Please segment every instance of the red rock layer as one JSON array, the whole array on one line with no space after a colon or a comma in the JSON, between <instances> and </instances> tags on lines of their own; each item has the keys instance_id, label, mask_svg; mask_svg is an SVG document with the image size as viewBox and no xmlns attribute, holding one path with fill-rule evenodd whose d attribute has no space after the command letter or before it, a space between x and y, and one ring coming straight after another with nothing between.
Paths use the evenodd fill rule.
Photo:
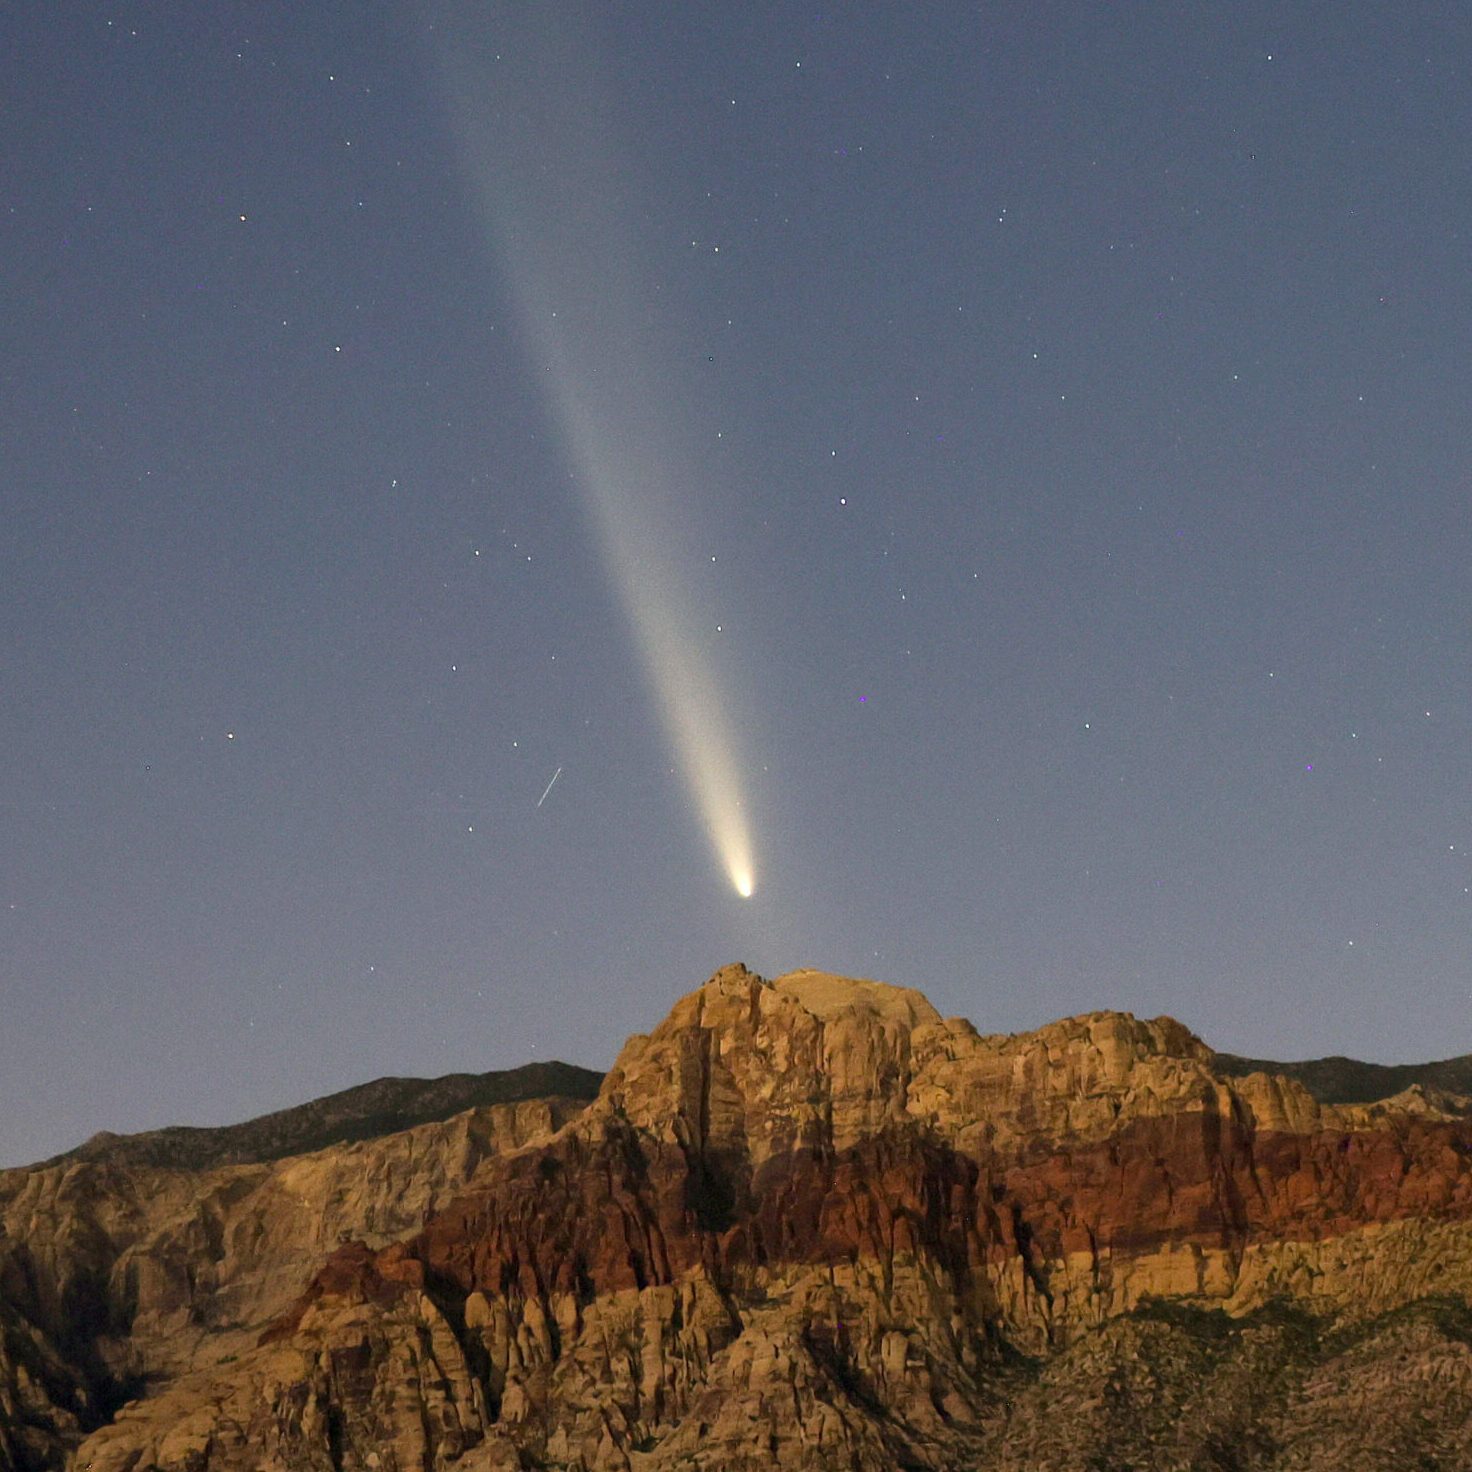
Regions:
<instances>
[{"instance_id":1,"label":"red rock layer","mask_svg":"<svg viewBox=\"0 0 1472 1472\"><path fill-rule=\"evenodd\" d=\"M753 1166L737 1155L695 1151L639 1135L614 1121L600 1140L569 1134L541 1149L498 1163L483 1189L435 1217L420 1235L376 1254L350 1247L331 1259L280 1334L323 1294L339 1292L374 1300L402 1285L436 1288L453 1299L475 1292L545 1301L564 1294L583 1301L602 1294L672 1283L696 1267L722 1287L745 1281L759 1268L924 1255L958 1281L1015 1257L1046 1293L1048 1265L1074 1252L1117 1257L1191 1244L1240 1252L1248 1246L1323 1237L1409 1218L1463 1222L1472 1216L1472 1123L1411 1119L1377 1132L1294 1134L1255 1131L1241 1120L1193 1114L1132 1121L1108 1141L1080 1146L1036 1142L1020 1160L972 1159L918 1128L897 1128L845 1150L799 1149Z\"/></svg>"}]
</instances>

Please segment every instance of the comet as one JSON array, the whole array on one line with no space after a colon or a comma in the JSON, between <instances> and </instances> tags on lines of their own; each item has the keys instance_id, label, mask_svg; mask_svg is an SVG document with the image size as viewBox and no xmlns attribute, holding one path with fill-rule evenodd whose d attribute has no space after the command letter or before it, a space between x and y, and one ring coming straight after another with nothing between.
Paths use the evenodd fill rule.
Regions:
<instances>
[{"instance_id":1,"label":"comet","mask_svg":"<svg viewBox=\"0 0 1472 1472\"><path fill-rule=\"evenodd\" d=\"M580 25L558 7L473 7L448 1L435 7L438 47L469 193L480 212L489 245L511 289L530 356L674 756L708 843L737 896L751 898L757 883L737 724L710 650L709 583L696 573L709 535L701 516L717 504L707 443L693 428L709 421L713 407L698 401L688 371L696 312L660 264L659 206L653 186L639 179L639 160L616 145L618 100L605 94L591 6Z\"/></svg>"}]
</instances>

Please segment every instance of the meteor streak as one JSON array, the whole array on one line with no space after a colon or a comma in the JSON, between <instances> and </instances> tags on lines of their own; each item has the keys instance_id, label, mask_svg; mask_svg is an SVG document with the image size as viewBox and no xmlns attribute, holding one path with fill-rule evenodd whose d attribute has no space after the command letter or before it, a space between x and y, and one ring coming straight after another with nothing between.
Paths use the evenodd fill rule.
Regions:
<instances>
[{"instance_id":1,"label":"meteor streak","mask_svg":"<svg viewBox=\"0 0 1472 1472\"><path fill-rule=\"evenodd\" d=\"M559 766L548 783L536 805L538 809L542 806L556 781L561 774L563 768Z\"/></svg>"}]
</instances>

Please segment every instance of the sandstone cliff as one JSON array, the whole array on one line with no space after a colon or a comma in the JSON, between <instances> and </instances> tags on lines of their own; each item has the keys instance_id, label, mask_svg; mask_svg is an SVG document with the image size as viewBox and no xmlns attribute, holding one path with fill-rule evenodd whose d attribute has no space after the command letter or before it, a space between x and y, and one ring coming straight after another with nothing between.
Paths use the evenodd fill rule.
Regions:
<instances>
[{"instance_id":1,"label":"sandstone cliff","mask_svg":"<svg viewBox=\"0 0 1472 1472\"><path fill-rule=\"evenodd\" d=\"M177 1134L187 1141L186 1158L207 1159L242 1150L245 1141L279 1139L287 1116L273 1116L266 1124L92 1141L80 1151L35 1168L0 1172L0 1469L62 1465L66 1449L128 1399L185 1371L230 1359L253 1346L264 1326L288 1307L312 1272L344 1240L381 1245L417 1228L431 1212L469 1184L484 1163L499 1152L551 1134L584 1105L581 1099L515 1097L520 1088L547 1081L539 1074L509 1081L488 1075L475 1082L482 1094L498 1088L516 1101L480 1107L406 1130L290 1158L201 1170L147 1163L179 1156ZM292 1113L287 1130L304 1119L359 1133L367 1117L340 1099ZM426 1107L458 1099L454 1082ZM370 1099L381 1118L381 1089ZM556 1081L578 1083L573 1070Z\"/></svg>"},{"instance_id":2,"label":"sandstone cliff","mask_svg":"<svg viewBox=\"0 0 1472 1472\"><path fill-rule=\"evenodd\" d=\"M340 1245L301 1226L272 1263L330 1252L264 1334L254 1329L284 1283L256 1293L241 1274L196 1278L203 1223L135 1247L131 1281L159 1283L125 1336L94 1335L98 1354L121 1366L141 1333L159 1379L79 1444L74 1465L102 1472L263 1468L432 1469L912 1469L1464 1467L1472 1462L1472 1129L1463 1097L1424 1089L1357 1106L1326 1105L1291 1076L1230 1072L1180 1023L1099 1012L1017 1036L985 1036L907 990L801 971L771 983L733 966L681 1001L651 1034L630 1039L594 1103L551 1135L479 1148L475 1164L412 1187L442 1144L386 1142L371 1229ZM14 1404L44 1378L55 1337L32 1346L3 1322ZM289 1177L249 1207L212 1208L247 1234L292 1216ZM59 1446L90 1423L61 1374L78 1361L63 1353L50 1395ZM315 1212L369 1165L322 1157ZM114 1231L116 1182L97 1182L86 1221ZM212 1326L207 1351L187 1338L181 1304ZM60 1180L33 1186L32 1211L64 1189ZM41 1465L0 1445L0 1467ZM202 1221L182 1195L171 1221ZM3 1292L35 1324L35 1304Z\"/></svg>"}]
</instances>

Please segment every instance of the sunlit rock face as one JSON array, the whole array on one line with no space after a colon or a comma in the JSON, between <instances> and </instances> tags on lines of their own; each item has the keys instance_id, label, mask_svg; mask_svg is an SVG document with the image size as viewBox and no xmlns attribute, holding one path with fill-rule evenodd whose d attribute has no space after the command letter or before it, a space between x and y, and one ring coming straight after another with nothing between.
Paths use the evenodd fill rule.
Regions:
<instances>
[{"instance_id":1,"label":"sunlit rock face","mask_svg":"<svg viewBox=\"0 0 1472 1472\"><path fill-rule=\"evenodd\" d=\"M319 1246L288 1307L225 1354L155 1350L156 1378L104 1424L68 1408L65 1353L56 1361L54 1453L24 1451L0 1467L74 1464L109 1472L212 1468L717 1469L1203 1467L1294 1469L1472 1465L1472 1130L1463 1098L1421 1090L1353 1108L1321 1104L1290 1077L1219 1073L1210 1049L1176 1021L1098 1012L1017 1036L985 1036L908 990L802 970L773 982L729 966L626 1045L595 1102L549 1133L506 1134L451 1191L458 1125L412 1145L377 1143L419 1221ZM121 1315L107 1352L167 1337L139 1306ZM206 1235L169 1258L203 1270L222 1239ZM327 1151L310 1169L340 1182L359 1172ZM12 1357L11 1387L45 1377ZM167 1292L151 1290L149 1313L180 1312ZM286 1205L257 1198L260 1233Z\"/></svg>"}]
</instances>

